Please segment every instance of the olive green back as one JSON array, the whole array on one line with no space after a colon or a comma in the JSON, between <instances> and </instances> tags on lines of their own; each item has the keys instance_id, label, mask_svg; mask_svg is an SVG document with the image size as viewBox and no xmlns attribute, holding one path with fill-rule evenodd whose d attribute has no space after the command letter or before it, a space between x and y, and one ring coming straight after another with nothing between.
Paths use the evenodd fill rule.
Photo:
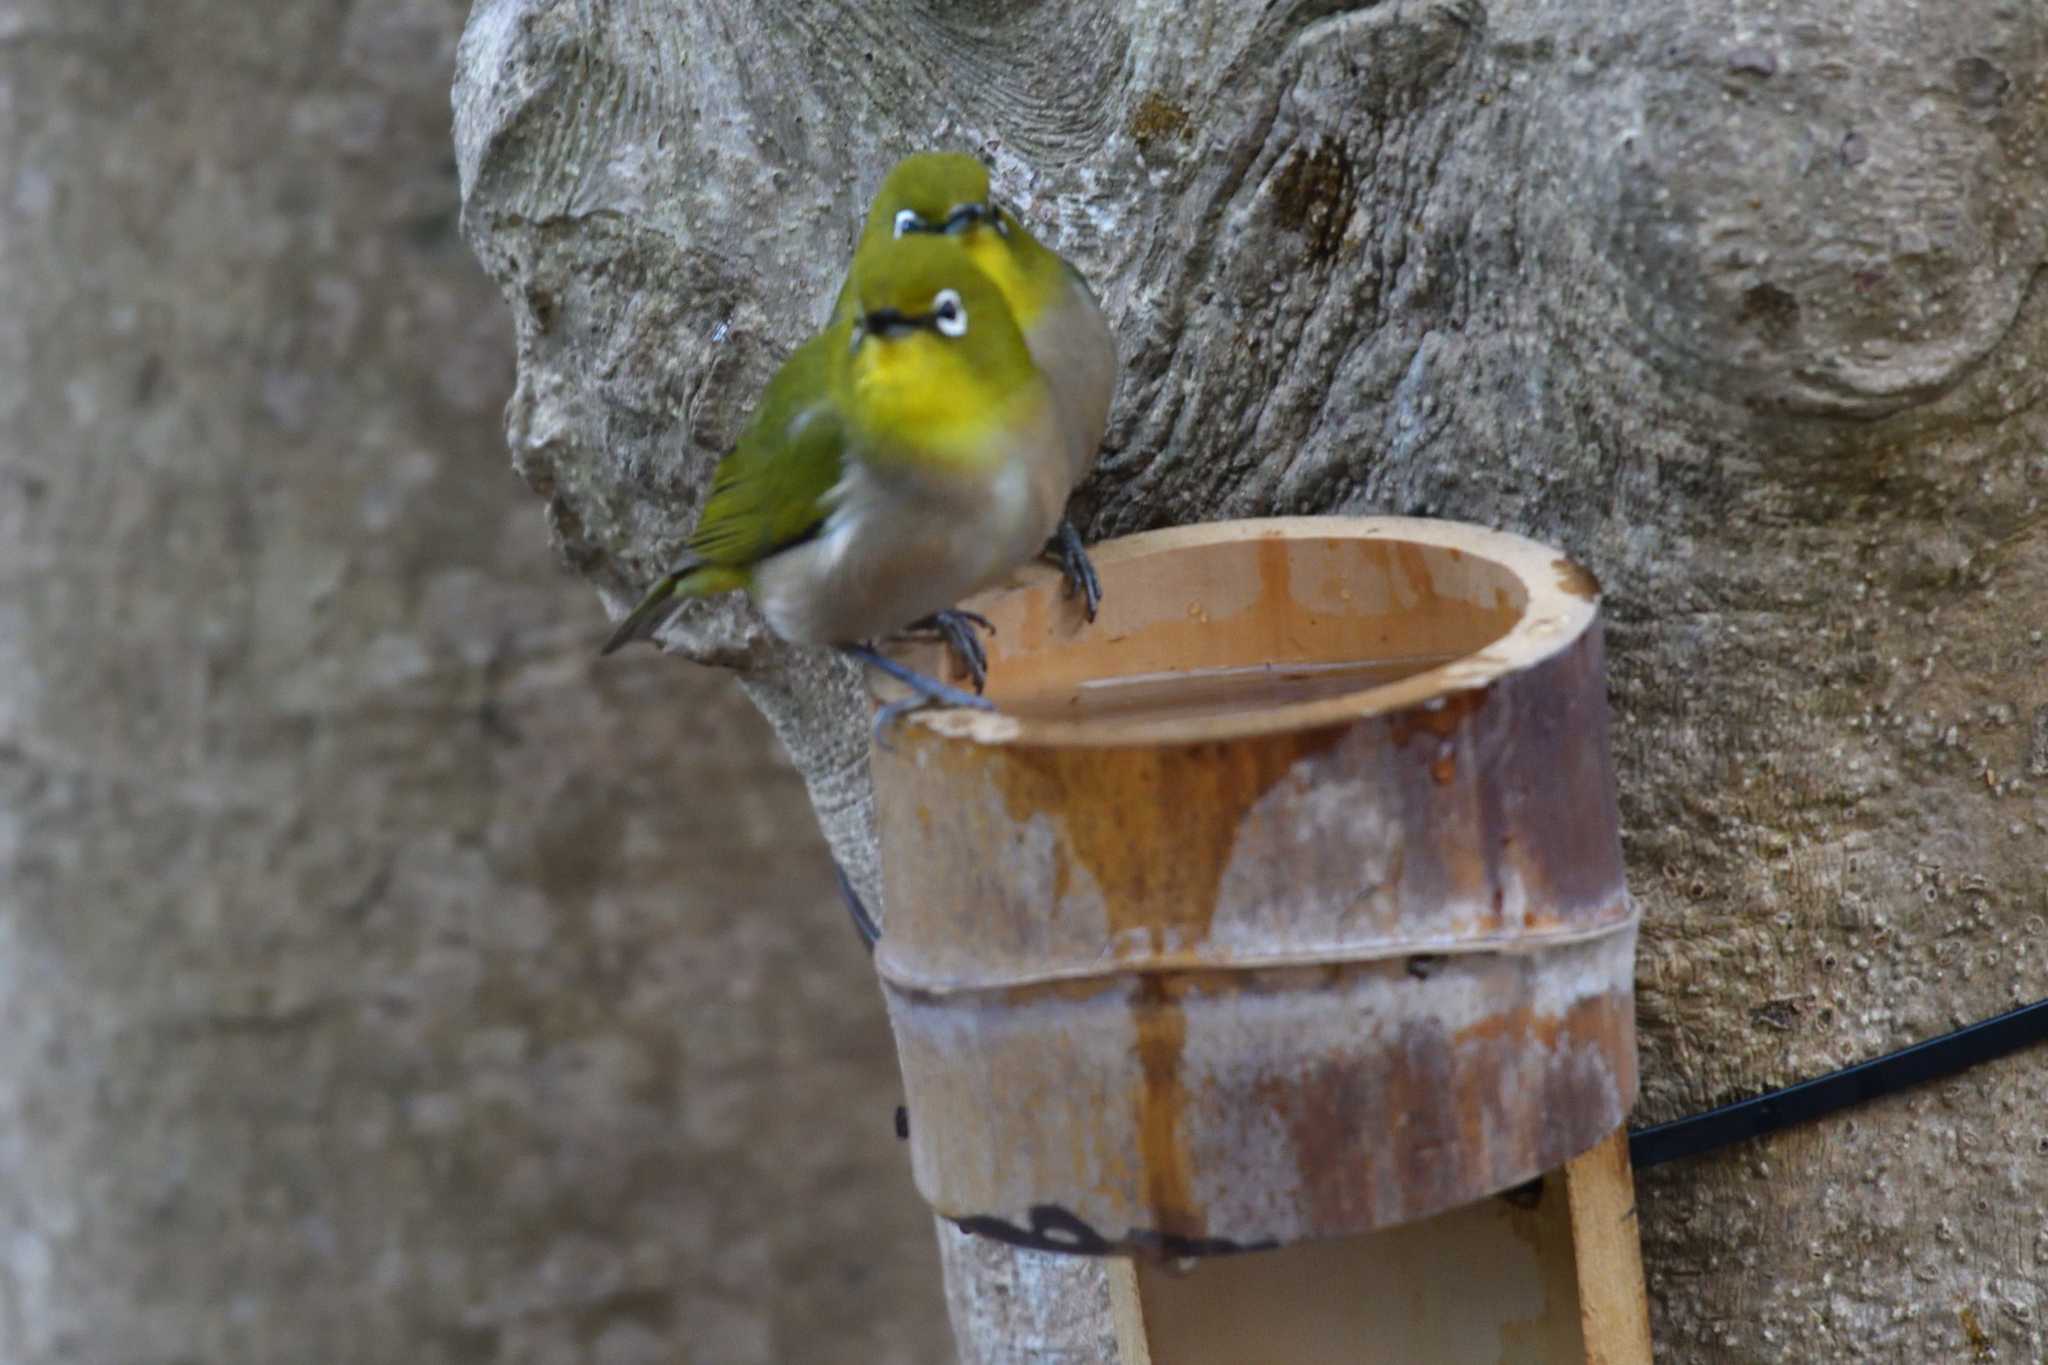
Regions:
<instances>
[{"instance_id":1,"label":"olive green back","mask_svg":"<svg viewBox=\"0 0 2048 1365\"><path fill-rule=\"evenodd\" d=\"M717 466L711 491L688 548L707 563L731 567L748 566L812 534L826 514L826 496L841 478L846 436L844 426L827 395L830 351L848 343L848 329L841 323L801 344L765 386L754 416L733 449Z\"/></svg>"}]
</instances>

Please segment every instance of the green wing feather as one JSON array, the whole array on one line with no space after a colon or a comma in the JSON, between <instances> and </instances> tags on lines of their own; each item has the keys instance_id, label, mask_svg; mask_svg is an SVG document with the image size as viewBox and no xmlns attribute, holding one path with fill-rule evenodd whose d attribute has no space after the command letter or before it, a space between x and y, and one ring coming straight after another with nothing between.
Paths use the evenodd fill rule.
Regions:
<instances>
[{"instance_id":1,"label":"green wing feather","mask_svg":"<svg viewBox=\"0 0 2048 1365\"><path fill-rule=\"evenodd\" d=\"M812 534L827 513L826 497L841 477L845 437L843 424L828 400L828 359L839 328L815 336L796 350L765 387L753 420L715 472L711 491L689 544L690 551L704 563L741 570Z\"/></svg>"},{"instance_id":2,"label":"green wing feather","mask_svg":"<svg viewBox=\"0 0 2048 1365\"><path fill-rule=\"evenodd\" d=\"M828 363L832 346L849 341L844 328L834 326L807 341L795 351L765 386L750 423L714 473L711 492L687 545L693 558L658 581L609 637L601 653L608 654L634 640L649 637L683 599L746 588L753 564L812 535L829 513L828 494L841 478L845 436L844 424L828 399Z\"/></svg>"}]
</instances>

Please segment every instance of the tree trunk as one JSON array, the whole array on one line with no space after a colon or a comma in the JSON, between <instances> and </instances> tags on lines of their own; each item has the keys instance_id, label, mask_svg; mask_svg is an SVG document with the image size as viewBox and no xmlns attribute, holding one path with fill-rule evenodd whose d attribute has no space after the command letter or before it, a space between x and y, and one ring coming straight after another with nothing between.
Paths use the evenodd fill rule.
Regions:
<instances>
[{"instance_id":1,"label":"tree trunk","mask_svg":"<svg viewBox=\"0 0 2048 1365\"><path fill-rule=\"evenodd\" d=\"M563 553L620 607L677 553L719 455L773 364L823 316L866 197L894 156L927 145L971 147L992 160L1002 192L1097 284L1117 325L1126 364L1105 457L1076 505L1095 536L1222 516L1321 511L1427 513L1506 527L1563 546L1604 579L1629 868L1645 913L1639 982L1644 1085L1638 1120L1661 1120L1887 1050L2042 994L2048 890L2048 415L2044 415L2048 10L1993 0L1863 0L1809 16L1741 0L1384 0L1380 3L924 5L913 0L478 0L460 54L456 119L467 234L514 309L520 363L508 427L515 463L548 501ZM2042 1352L2048 1180L2040 1062L2022 1057L1798 1133L1645 1177L1641 1207L1661 1353L1672 1360L2036 1358ZM740 603L690 613L666 641L688 657L735 666L792 751L837 854L873 890L856 688L835 664L777 645ZM954 1257L953 1306L972 1360L1081 1360L1107 1324L977 1336L981 1268Z\"/></svg>"},{"instance_id":2,"label":"tree trunk","mask_svg":"<svg viewBox=\"0 0 2048 1365\"><path fill-rule=\"evenodd\" d=\"M549 564L541 518L498 454L512 330L459 238L446 100L463 8L446 0L0 1L0 862L0 1358L12 1365L633 1362L933 1359L944 1343L937 1260L888 1122L897 1087L885 1030L793 775L725 681L651 659L595 663L601 628L587 591Z\"/></svg>"}]
</instances>

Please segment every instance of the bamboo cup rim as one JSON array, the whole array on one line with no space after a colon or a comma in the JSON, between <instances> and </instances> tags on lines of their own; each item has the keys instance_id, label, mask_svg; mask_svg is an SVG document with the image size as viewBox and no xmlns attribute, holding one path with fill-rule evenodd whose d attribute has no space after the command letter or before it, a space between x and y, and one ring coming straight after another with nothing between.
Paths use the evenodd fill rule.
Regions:
<instances>
[{"instance_id":1,"label":"bamboo cup rim","mask_svg":"<svg viewBox=\"0 0 2048 1365\"><path fill-rule=\"evenodd\" d=\"M1238 520L1169 528L1111 540L1090 550L1106 591L1098 620L1086 624L1055 569L1033 564L960 606L992 619L988 694L998 710L937 709L916 713L908 721L940 735L981 744L1062 747L1204 743L1318 728L1416 708L1433 709L1546 659L1575 642L1596 615L1601 588L1592 574L1557 550L1512 533L1452 521L1404 517L1317 516ZM1448 657L1395 680L1301 701L1233 708L1222 714L1060 714L1056 696L1098 681L1183 667L1312 664L1334 647L1392 658L1424 635ZM947 666L940 647L919 642L892 651L927 672ZM883 679L875 687L884 701L903 694Z\"/></svg>"}]
</instances>

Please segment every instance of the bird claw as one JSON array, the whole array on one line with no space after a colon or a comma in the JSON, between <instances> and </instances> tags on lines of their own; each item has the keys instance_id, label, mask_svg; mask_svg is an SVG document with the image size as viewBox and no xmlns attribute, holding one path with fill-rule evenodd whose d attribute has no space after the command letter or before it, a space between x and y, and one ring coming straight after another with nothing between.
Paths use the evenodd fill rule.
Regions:
<instances>
[{"instance_id":1,"label":"bird claw","mask_svg":"<svg viewBox=\"0 0 2048 1365\"><path fill-rule=\"evenodd\" d=\"M1078 592L1082 595L1085 618L1091 623L1095 620L1102 596L1100 580L1078 531L1070 520L1064 518L1041 554L1059 564L1065 579L1064 597L1071 598Z\"/></svg>"},{"instance_id":2,"label":"bird claw","mask_svg":"<svg viewBox=\"0 0 2048 1365\"><path fill-rule=\"evenodd\" d=\"M957 618L993 636L998 632L993 622L983 614L961 608L953 608L934 614L934 618Z\"/></svg>"},{"instance_id":3,"label":"bird claw","mask_svg":"<svg viewBox=\"0 0 2048 1365\"><path fill-rule=\"evenodd\" d=\"M914 623L904 633L928 633L944 641L967 672L976 693L984 692L987 674L987 654L975 630L985 630L991 635L997 633L993 623L979 613L958 609L949 609L937 612Z\"/></svg>"},{"instance_id":4,"label":"bird claw","mask_svg":"<svg viewBox=\"0 0 2048 1365\"><path fill-rule=\"evenodd\" d=\"M994 705L984 697L969 693L909 668L865 645L841 646L845 653L874 667L910 688L915 696L883 705L875 717L873 735L876 745L884 751L894 752L886 733L905 715L930 704L983 711L995 711Z\"/></svg>"}]
</instances>

